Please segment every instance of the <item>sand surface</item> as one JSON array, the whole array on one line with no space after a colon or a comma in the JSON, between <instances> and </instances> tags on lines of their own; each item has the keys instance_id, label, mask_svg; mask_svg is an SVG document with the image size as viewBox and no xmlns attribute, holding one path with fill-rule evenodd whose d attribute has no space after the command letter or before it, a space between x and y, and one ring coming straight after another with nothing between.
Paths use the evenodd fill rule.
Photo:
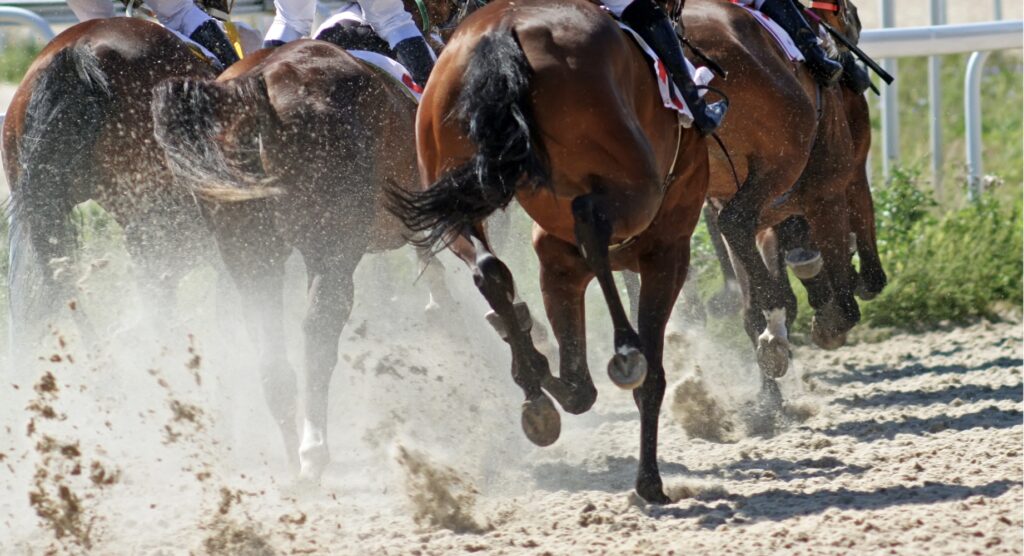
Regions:
<instances>
[{"instance_id":1,"label":"sand surface","mask_svg":"<svg viewBox=\"0 0 1024 556\"><path fill-rule=\"evenodd\" d=\"M422 314L422 290L394 289L380 276L392 259L363 264L357 276L359 300L341 346L342 359L333 381L330 438L333 460L319 489L298 488L285 468L279 436L265 409L253 363L253 346L239 336L189 324L161 341L163 349L147 352L133 329L113 333L105 355L82 356L72 337L55 335L36 369L3 381L0 438L0 554L88 553L103 554L582 554L784 553L789 554L1020 554L1022 546L1022 324L986 323L842 348L834 353L799 347L795 367L783 381L787 414L771 427L749 416L758 378L749 354L723 351L698 332L672 332L667 353L670 388L662 414L660 464L673 504L647 506L632 493L638 444L638 420L630 395L613 387L602 372L610 346L605 321L592 322L591 366L601 394L593 411L581 417L563 416L563 436L552 448L536 449L523 438L517 421L521 394L509 379L507 349L484 323L477 294L457 285L461 306L431 317ZM297 330L302 298L289 293L290 329ZM456 270L449 281L467 287L469 276Z\"/></svg>"}]
</instances>

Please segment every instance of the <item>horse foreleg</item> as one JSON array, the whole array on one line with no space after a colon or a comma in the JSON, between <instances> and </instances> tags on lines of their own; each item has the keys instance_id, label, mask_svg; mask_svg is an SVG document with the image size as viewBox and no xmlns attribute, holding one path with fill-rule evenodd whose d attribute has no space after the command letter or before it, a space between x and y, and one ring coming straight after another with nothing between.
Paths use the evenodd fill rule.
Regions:
<instances>
[{"instance_id":1,"label":"horse foreleg","mask_svg":"<svg viewBox=\"0 0 1024 556\"><path fill-rule=\"evenodd\" d=\"M849 218L852 231L855 235L857 252L860 261L859 280L856 291L857 296L865 300L872 300L883 290L887 283L887 277L882 266L877 247L873 202L869 185L863 169L858 170L848 189L849 209Z\"/></svg>"},{"instance_id":2,"label":"horse foreleg","mask_svg":"<svg viewBox=\"0 0 1024 556\"><path fill-rule=\"evenodd\" d=\"M737 272L732 262L728 246L726 244L719 226L719 212L711 202L707 202L704 207L703 212L710 239L723 277L723 286L711 296L708 302L708 310L712 316L721 317L736 313L743 306L743 297Z\"/></svg>"},{"instance_id":3,"label":"horse foreleg","mask_svg":"<svg viewBox=\"0 0 1024 556\"><path fill-rule=\"evenodd\" d=\"M615 352L608 366L609 376L616 385L624 389L634 389L643 382L648 367L641 349L640 339L626 314L613 278L609 258L609 244L612 236L613 226L609 212L602 197L598 194L587 194L575 198L571 204L575 222L575 234L582 257L596 277L602 290L613 323Z\"/></svg>"},{"instance_id":4,"label":"horse foreleg","mask_svg":"<svg viewBox=\"0 0 1024 556\"><path fill-rule=\"evenodd\" d=\"M510 345L512 356L512 378L522 389L526 398L522 408L522 427L527 437L537 446L547 446L556 441L560 434L560 417L552 401L542 390L542 377L550 374L547 359L535 348L530 331L534 322L524 301L517 300L513 278L507 266L494 255L487 243L481 226L464 231L450 246L451 250L470 267L477 287L492 308L492 313L487 317L504 341Z\"/></svg>"},{"instance_id":5,"label":"horse foreleg","mask_svg":"<svg viewBox=\"0 0 1024 556\"><path fill-rule=\"evenodd\" d=\"M637 493L647 501L657 503L670 503L664 492L657 461L658 427L659 415L666 387L663 359L664 336L667 323L685 280L689 257L689 238L685 238L679 247L660 250L654 255L642 258L640 262L641 282L639 305L639 333L648 367L647 373L642 383L633 393L641 421L641 440L639 466L636 484Z\"/></svg>"},{"instance_id":6,"label":"horse foreleg","mask_svg":"<svg viewBox=\"0 0 1024 556\"><path fill-rule=\"evenodd\" d=\"M584 298L586 288L593 275L576 247L538 229L535 235L534 246L540 262L540 281L546 312L559 346L560 369L558 379L548 374L544 378L544 389L551 393L565 410L573 414L580 414L590 409L596 400L597 394L587 365Z\"/></svg>"},{"instance_id":7,"label":"horse foreleg","mask_svg":"<svg viewBox=\"0 0 1024 556\"><path fill-rule=\"evenodd\" d=\"M762 400L773 413L782 401L775 379L787 373L789 363L788 341L780 341L786 334L787 287L780 283L789 278L781 271L775 276L770 273L758 248L756 237L761 203L765 194L764 188L759 189L757 183L746 183L719 214L719 225L733 258L736 273L746 287L746 301L743 314L745 329L755 347L759 369L762 373Z\"/></svg>"},{"instance_id":8,"label":"horse foreleg","mask_svg":"<svg viewBox=\"0 0 1024 556\"><path fill-rule=\"evenodd\" d=\"M268 215L251 214L242 206L221 207L218 214L219 220L214 222L214 229L225 265L238 288L250 337L258 350L258 368L264 396L272 417L280 429L290 469L294 471L298 466L298 437L296 426L297 385L295 373L288 362L283 319L283 288L286 258L290 250L283 240L267 231L273 229Z\"/></svg>"},{"instance_id":9,"label":"horse foreleg","mask_svg":"<svg viewBox=\"0 0 1024 556\"><path fill-rule=\"evenodd\" d=\"M812 324L812 339L818 345L826 349L833 349L845 344L846 334L860 319L860 311L854 295L857 277L851 263L851 254L849 238L849 222L845 204L842 199L833 199L828 202L807 202L806 218L809 225L812 242L821 252L824 263L821 279L827 280L831 290L831 296L828 302L815 306L815 314Z\"/></svg>"},{"instance_id":10,"label":"horse foreleg","mask_svg":"<svg viewBox=\"0 0 1024 556\"><path fill-rule=\"evenodd\" d=\"M639 302L640 280L639 274L626 270L621 273L630 305L630 318L635 327L639 317Z\"/></svg>"},{"instance_id":11,"label":"horse foreleg","mask_svg":"<svg viewBox=\"0 0 1024 556\"><path fill-rule=\"evenodd\" d=\"M330 381L337 362L338 346L341 333L350 315L353 303L353 274L360 258L359 253L350 253L345 256L322 259L307 254L306 261L309 280L307 313L303 325L305 341L305 414L301 447L298 452L301 467L300 478L317 482L330 459L327 441L327 410Z\"/></svg>"}]
</instances>

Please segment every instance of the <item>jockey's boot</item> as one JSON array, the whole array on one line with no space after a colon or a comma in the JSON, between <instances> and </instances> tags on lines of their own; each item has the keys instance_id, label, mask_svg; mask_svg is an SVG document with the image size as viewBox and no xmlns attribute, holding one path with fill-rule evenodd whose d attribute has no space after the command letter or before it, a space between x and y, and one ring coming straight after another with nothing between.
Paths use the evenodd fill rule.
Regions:
<instances>
[{"instance_id":1,"label":"jockey's boot","mask_svg":"<svg viewBox=\"0 0 1024 556\"><path fill-rule=\"evenodd\" d=\"M794 42L805 58L805 64L812 75L821 85L827 86L836 82L842 72L843 68L841 64L830 58L820 44L818 37L802 15L800 10L793 0L765 0L759 11L767 15L782 27L793 38Z\"/></svg>"},{"instance_id":2,"label":"jockey's boot","mask_svg":"<svg viewBox=\"0 0 1024 556\"><path fill-rule=\"evenodd\" d=\"M403 65L410 73L414 81L421 87L425 87L430 74L434 66L434 55L422 35L402 40L396 44L393 49L399 63Z\"/></svg>"},{"instance_id":3,"label":"jockey's boot","mask_svg":"<svg viewBox=\"0 0 1024 556\"><path fill-rule=\"evenodd\" d=\"M198 43L215 55L225 68L240 60L238 55L226 35L217 24L214 19L208 19L191 33L189 38Z\"/></svg>"},{"instance_id":4,"label":"jockey's boot","mask_svg":"<svg viewBox=\"0 0 1024 556\"><path fill-rule=\"evenodd\" d=\"M634 0L622 13L621 18L641 36L662 60L693 116L694 127L703 135L709 135L719 127L728 107L728 102L721 101L708 105L701 96L688 68L679 39L667 16L653 0Z\"/></svg>"},{"instance_id":5,"label":"jockey's boot","mask_svg":"<svg viewBox=\"0 0 1024 556\"><path fill-rule=\"evenodd\" d=\"M264 40L262 44L262 48L266 49L267 48L275 48L283 45L287 43L282 40L271 39L269 40Z\"/></svg>"}]
</instances>

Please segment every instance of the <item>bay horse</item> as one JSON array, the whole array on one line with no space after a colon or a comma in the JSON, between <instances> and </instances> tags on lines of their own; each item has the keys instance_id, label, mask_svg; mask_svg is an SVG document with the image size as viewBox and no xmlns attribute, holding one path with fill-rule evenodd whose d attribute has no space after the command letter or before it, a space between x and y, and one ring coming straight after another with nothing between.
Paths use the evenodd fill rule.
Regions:
<instances>
[{"instance_id":1,"label":"bay horse","mask_svg":"<svg viewBox=\"0 0 1024 556\"><path fill-rule=\"evenodd\" d=\"M403 225L384 208L384 184L413 183L417 178L414 136L417 102L402 84L332 43L314 40L300 40L275 48L262 50L229 67L217 80L181 79L165 81L154 90L153 114L157 140L166 153L182 189L197 196L219 246L223 261L238 287L256 345L261 348L260 374L267 403L281 432L290 466L299 469L302 482L316 482L329 462L327 435L328 387L337 362L339 339L353 306L353 273L364 254L399 248L407 243ZM308 304L303 324L304 354L303 430L300 441L296 425L298 394L295 374L288 363L283 326L283 286L285 261L294 248L302 254L308 275ZM430 264L424 276L443 292L441 266Z\"/></svg>"},{"instance_id":2,"label":"bay horse","mask_svg":"<svg viewBox=\"0 0 1024 556\"><path fill-rule=\"evenodd\" d=\"M133 260L144 297L169 309L177 281L208 251L208 234L190 194L174 187L162 152L154 140L150 106L153 86L169 77L213 78L217 73L212 65L196 56L185 43L163 27L145 20L120 17L87 21L71 27L52 40L33 62L14 95L2 131L4 168L11 191L8 213L10 226L10 264L9 275L12 349L23 350L37 339L38 326L58 317L63 308L68 306L87 344L95 344L97 338L87 315L76 305L75 273L51 269L51 264L72 259L76 251L76 233L70 217L74 206L91 198L101 205L123 229L127 250Z\"/></svg>"},{"instance_id":3,"label":"bay horse","mask_svg":"<svg viewBox=\"0 0 1024 556\"><path fill-rule=\"evenodd\" d=\"M756 348L765 399L776 405L781 401L775 379L787 372L790 354L787 329L795 316L796 302L785 273L757 249L759 236L763 248L770 237L769 230L793 216L803 220L806 226L790 243L806 247L809 260L793 260L794 270L808 289L809 301L815 312L811 335L817 345L831 349L844 343L846 332L861 318L854 292L868 298L878 293L886 285L874 238L874 224L865 166L870 137L865 100L839 86L820 88L800 63L788 60L764 28L744 9L723 0L691 0L683 14L688 39L729 72L716 86L731 100L730 113L719 132L731 161L713 149L708 197L718 210L718 222L745 292L744 327ZM836 10L823 12L819 15L855 42L861 28L855 7L849 0L837 0ZM861 266L859 274L851 265L850 234L855 236Z\"/></svg>"},{"instance_id":4,"label":"bay horse","mask_svg":"<svg viewBox=\"0 0 1024 556\"><path fill-rule=\"evenodd\" d=\"M479 9L461 24L438 61L421 103L416 130L422 190L392 190L391 208L414 233L428 233L427 244L448 247L470 267L478 288L494 311L487 318L511 347L513 380L523 389L522 424L527 437L540 447L553 443L560 435L560 416L549 395L571 414L584 413L594 404L597 394L586 361L584 294L587 284L596 276L608 307L614 332L614 353L607 368L614 384L633 391L641 422L640 457L635 490L647 501L667 504L657 463L658 418L666 384L662 360L665 325L687 274L690 237L699 217L709 179L706 140L695 130L679 126L676 115L663 108L652 70L639 49L607 14L586 0L498 0ZM554 376L531 336L532 319L525 303L518 298L509 268L493 254L481 221L515 198L535 223L533 245L540 262L540 283L548 318L559 345L559 376ZM630 269L641 274L638 328L631 326L612 277L614 269Z\"/></svg>"}]
</instances>

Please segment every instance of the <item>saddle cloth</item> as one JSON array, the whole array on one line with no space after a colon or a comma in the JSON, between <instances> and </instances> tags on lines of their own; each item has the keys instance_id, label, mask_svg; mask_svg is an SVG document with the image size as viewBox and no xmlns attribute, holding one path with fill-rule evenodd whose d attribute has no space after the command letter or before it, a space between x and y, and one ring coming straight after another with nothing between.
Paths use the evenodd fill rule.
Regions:
<instances>
[{"instance_id":1,"label":"saddle cloth","mask_svg":"<svg viewBox=\"0 0 1024 556\"><path fill-rule=\"evenodd\" d=\"M618 21L619 26L635 41L647 58L651 61L664 107L677 112L680 116L680 120L685 127L692 125L692 115L675 84L671 79L663 63L653 50L642 38L638 33L622 22ZM695 68L688 59L686 63L695 83L699 86L707 85L715 75L706 67ZM699 94L703 96L706 91L701 89Z\"/></svg>"},{"instance_id":2,"label":"saddle cloth","mask_svg":"<svg viewBox=\"0 0 1024 556\"><path fill-rule=\"evenodd\" d=\"M421 87L414 82L410 73L403 65L391 58L375 52L350 49L346 51L354 57L374 66L404 85L418 104L423 91ZM343 21L351 21L360 24L367 24L359 5L353 2L343 5L332 15L322 23L311 36L317 37L325 30L330 28Z\"/></svg>"},{"instance_id":3,"label":"saddle cloth","mask_svg":"<svg viewBox=\"0 0 1024 556\"><path fill-rule=\"evenodd\" d=\"M805 61L804 57L788 33L777 23L762 12L754 8L754 0L731 0L732 3L748 11L754 18L759 23L763 26L789 60L794 61Z\"/></svg>"}]
</instances>

